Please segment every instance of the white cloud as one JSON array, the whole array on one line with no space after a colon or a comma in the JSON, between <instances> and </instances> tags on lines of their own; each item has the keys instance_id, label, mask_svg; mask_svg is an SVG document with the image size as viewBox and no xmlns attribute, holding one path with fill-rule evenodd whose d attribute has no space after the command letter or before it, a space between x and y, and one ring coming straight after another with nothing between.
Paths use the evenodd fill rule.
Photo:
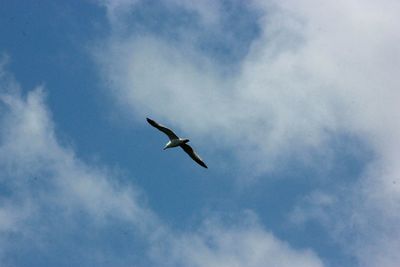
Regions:
<instances>
[{"instance_id":1,"label":"white cloud","mask_svg":"<svg viewBox=\"0 0 400 267\"><path fill-rule=\"evenodd\" d=\"M106 168L90 165L79 159L72 150L58 141L50 112L46 107L44 88L38 88L29 92L25 95L20 92L19 85L1 66L0 71L0 161L0 183L2 187L0 193L0 262L2 266L17 266L21 256L21 251L29 254L30 250L38 254L32 260L39 258L46 264L57 264L61 262L69 265L76 261L81 266L130 266L135 263L135 257L145 262L155 263L159 266L217 266L229 266L264 266L269 263L281 266L323 266L318 257L310 251L294 249L259 226L257 222L241 226L230 226L236 223L207 224L203 231L175 232L162 223L159 219L145 204L138 189L126 182ZM116 245L114 255L107 247L111 241L118 242L113 231L125 224L128 232L134 229L129 244L137 242L143 247L144 255L136 249L120 256L120 247ZM105 228L109 229L103 244L100 237ZM253 216L241 216L240 220L245 220ZM78 240L70 240L75 236L79 236ZM87 228L81 227L87 222Z\"/></svg>"},{"instance_id":2,"label":"white cloud","mask_svg":"<svg viewBox=\"0 0 400 267\"><path fill-rule=\"evenodd\" d=\"M0 194L0 237L2 266L10 253L14 253L18 250L24 250L20 246L26 246L30 244L35 248L52 241L59 235L66 235L76 223L81 222L82 214L89 217L94 228L100 227L114 221L125 221L133 225L139 234L145 236L162 228L154 214L147 208L141 198L139 191L120 179L114 174L104 168L88 165L77 158L71 149L60 144L55 135L54 127L51 116L44 103L45 96L43 88L38 88L29 92L23 96L16 81L1 67L0 72L1 76L0 101L1 112L0 119L1 130L0 135L0 182L2 190ZM65 232L54 232L61 223Z\"/></svg>"},{"instance_id":3,"label":"white cloud","mask_svg":"<svg viewBox=\"0 0 400 267\"><path fill-rule=\"evenodd\" d=\"M138 206L130 188L123 189L117 182L113 182L106 172L86 165L77 159L72 151L60 145L54 135L54 127L43 101L43 90L39 88L28 93L25 100L17 92L13 95L7 94L1 95L1 100L7 111L2 115L1 157L0 161L3 169L3 181L25 191L27 181L33 178L40 179L47 179L57 194L53 196L56 204L70 206L81 205L90 212L103 218L108 212L119 213L124 217L133 218L139 214L143 216L143 210Z\"/></svg>"},{"instance_id":4,"label":"white cloud","mask_svg":"<svg viewBox=\"0 0 400 267\"><path fill-rule=\"evenodd\" d=\"M230 147L245 166L257 167L262 171L274 168L292 156L312 161L309 151L320 153L328 161L330 153L334 153L335 148L329 147L329 138L338 134L355 136L369 147L374 152L374 161L366 168L363 176L356 183L346 184L349 188L346 193L336 192L338 201L330 203L329 215L337 219L327 224L329 228L342 229L334 232L337 238L345 240L362 266L396 266L400 264L398 256L400 230L398 213L400 202L400 171L398 165L400 157L400 109L398 103L400 97L398 73L400 66L400 34L398 30L400 6L399 1L387 0L382 2L353 0L349 1L320 2L310 0L288 1L253 1L252 6L265 13L257 20L262 33L252 42L249 52L233 73L226 74L225 66L197 49L196 44L186 41L181 43L148 35L132 36L128 38L111 37L106 48L99 53L98 59L111 91L127 110L135 110L140 117L150 114L199 138L210 138L222 146ZM351 215L357 216L357 228L346 222L346 218ZM353 234L358 236L357 240L349 240L344 237ZM180 35L193 34L189 30ZM223 10L219 10L219 16L223 16Z\"/></svg>"},{"instance_id":5,"label":"white cloud","mask_svg":"<svg viewBox=\"0 0 400 267\"><path fill-rule=\"evenodd\" d=\"M157 258L162 258L161 262L166 266L184 266L197 267L201 266L218 267L246 266L250 267L273 266L287 267L292 266L303 266L312 267L323 266L321 260L310 250L295 251L286 243L278 239L272 234L264 230L257 222L252 220L252 215L247 214L243 216L240 225L231 224L231 225L222 224L219 220L208 220L201 229L193 233L185 234L173 239L163 247L158 247L153 254Z\"/></svg>"}]
</instances>

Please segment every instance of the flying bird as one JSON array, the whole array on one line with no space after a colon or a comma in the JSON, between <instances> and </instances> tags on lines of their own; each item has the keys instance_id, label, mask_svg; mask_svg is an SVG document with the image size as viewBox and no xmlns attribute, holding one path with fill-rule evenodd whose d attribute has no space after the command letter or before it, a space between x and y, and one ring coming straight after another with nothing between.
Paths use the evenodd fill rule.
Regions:
<instances>
[{"instance_id":1,"label":"flying bird","mask_svg":"<svg viewBox=\"0 0 400 267\"><path fill-rule=\"evenodd\" d=\"M208 168L201 158L199 156L192 148L191 146L187 144L189 141L189 139L186 139L180 138L170 129L160 124L159 124L153 120L148 118L146 118L147 122L151 125L167 135L169 139L169 140L165 146L164 149L180 146L190 157L200 165L205 168Z\"/></svg>"}]
</instances>

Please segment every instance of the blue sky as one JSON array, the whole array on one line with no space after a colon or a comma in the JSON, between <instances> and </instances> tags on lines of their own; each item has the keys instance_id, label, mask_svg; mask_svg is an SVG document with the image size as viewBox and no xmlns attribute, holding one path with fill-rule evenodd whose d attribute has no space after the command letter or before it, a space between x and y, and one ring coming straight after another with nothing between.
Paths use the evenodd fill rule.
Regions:
<instances>
[{"instance_id":1,"label":"blue sky","mask_svg":"<svg viewBox=\"0 0 400 267\"><path fill-rule=\"evenodd\" d=\"M322 5L310 0L264 1L109 0L93 1L66 2L40 1L11 1L0 4L0 239L0 266L368 266L398 266L400 243L400 170L397 163L400 157L399 90L398 71L400 63L398 20L399 4L393 0L380 2L355 0L327 2ZM146 123L148 116L174 129L178 134L188 138L210 168L202 169L179 149L161 150L167 141L165 136Z\"/></svg>"}]
</instances>

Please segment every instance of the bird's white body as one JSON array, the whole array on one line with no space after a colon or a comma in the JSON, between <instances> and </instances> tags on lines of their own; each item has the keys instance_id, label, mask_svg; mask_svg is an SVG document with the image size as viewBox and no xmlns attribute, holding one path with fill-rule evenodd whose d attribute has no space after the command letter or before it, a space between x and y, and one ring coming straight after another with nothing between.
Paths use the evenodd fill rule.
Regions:
<instances>
[{"instance_id":1,"label":"bird's white body","mask_svg":"<svg viewBox=\"0 0 400 267\"><path fill-rule=\"evenodd\" d=\"M189 142L189 140L187 139L179 138L177 139L173 139L167 142L167 143L164 148L164 150L168 148L176 147L181 145L182 144Z\"/></svg>"}]
</instances>

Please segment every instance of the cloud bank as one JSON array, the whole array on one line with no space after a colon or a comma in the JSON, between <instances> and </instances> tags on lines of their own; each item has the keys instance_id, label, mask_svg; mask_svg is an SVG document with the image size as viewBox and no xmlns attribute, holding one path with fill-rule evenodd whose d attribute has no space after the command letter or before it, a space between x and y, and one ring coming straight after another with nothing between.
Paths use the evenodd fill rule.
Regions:
<instances>
[{"instance_id":1,"label":"cloud bank","mask_svg":"<svg viewBox=\"0 0 400 267\"><path fill-rule=\"evenodd\" d=\"M315 209L327 219L320 221L338 242L357 258L360 266L396 266L400 264L398 256L400 233L398 210L400 205L399 169L398 164L400 158L399 87L398 71L400 67L400 34L398 30L400 5L398 1L388 0L382 2L353 0L318 3L312 0L288 1L251 1L243 7L253 15L254 26L247 29L258 34L250 35L244 30L238 35L233 34L242 20L228 20L233 17L231 9L224 9L223 1L218 5L207 6L207 12L196 6L188 7L186 1L162 1L166 6L172 5L178 10L174 15L191 14L195 23L187 24L177 21L173 28L161 33L147 27L146 21L135 21L135 17L140 11L140 1L125 7L131 12L126 16L120 16L108 6L108 10L118 22L110 20L111 34L97 50L97 59L107 87L120 105L141 117L150 114L201 139L215 140L218 148L229 148L235 155L242 166L259 174L277 168L289 159L318 163L315 168L325 167L317 158L321 156L328 166L330 155L338 153L329 141L338 136L353 136L373 152L373 161L365 166L363 175L348 183L342 182L325 194L335 200L325 204L331 208L322 210L320 199L314 196L306 198L307 207L299 203L303 218L309 218L309 211ZM233 57L228 50L216 54L211 47L217 43L225 43L228 35L236 37L243 55L227 65L221 58L221 54ZM117 25L142 25L145 30L123 29ZM211 18L203 14L217 14ZM312 215L313 220L318 220L318 216Z\"/></svg>"}]
</instances>

